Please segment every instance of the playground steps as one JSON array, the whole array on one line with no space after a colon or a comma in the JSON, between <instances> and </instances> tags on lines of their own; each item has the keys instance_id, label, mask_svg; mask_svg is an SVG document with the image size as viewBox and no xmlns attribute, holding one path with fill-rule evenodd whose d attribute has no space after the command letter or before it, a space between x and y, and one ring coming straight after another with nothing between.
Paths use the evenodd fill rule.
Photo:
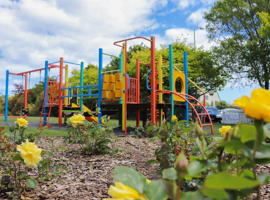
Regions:
<instances>
[{"instance_id":1,"label":"playground steps","mask_svg":"<svg viewBox=\"0 0 270 200\"><path fill-rule=\"evenodd\" d=\"M57 97L56 92L58 85L57 81L50 81L50 78L48 78L48 82L47 89L45 93L43 104L41 112L39 125L41 126L44 125L49 125L49 120L51 113L52 107L54 106L58 106L59 104L58 100L57 102ZM50 93L49 91L50 89ZM43 117L43 121L42 119Z\"/></svg>"},{"instance_id":2,"label":"playground steps","mask_svg":"<svg viewBox=\"0 0 270 200\"><path fill-rule=\"evenodd\" d=\"M205 127L206 126L210 126L211 128L211 132L213 135L213 126L211 118L208 112L202 103L195 98L187 94L186 94L175 92L164 90L156 90L157 93L162 92L160 93L167 94L172 94L176 95L180 97L187 102L190 107L192 108L196 115L197 120L201 128ZM200 113L199 114L195 108L196 107L200 107L202 108L202 112ZM209 122L207 125L205 122L205 116L207 116L209 120ZM197 103L192 103L189 101L194 101ZM200 116L203 116L203 118L202 120Z\"/></svg>"}]
</instances>

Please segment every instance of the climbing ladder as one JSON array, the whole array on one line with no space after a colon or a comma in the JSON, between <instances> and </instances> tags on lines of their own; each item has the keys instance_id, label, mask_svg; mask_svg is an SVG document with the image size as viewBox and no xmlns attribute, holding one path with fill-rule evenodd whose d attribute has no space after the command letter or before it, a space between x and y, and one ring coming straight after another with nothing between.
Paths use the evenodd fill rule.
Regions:
<instances>
[{"instance_id":1,"label":"climbing ladder","mask_svg":"<svg viewBox=\"0 0 270 200\"><path fill-rule=\"evenodd\" d=\"M158 78L159 71L157 69L157 63L155 63L155 68L154 66L156 76L154 77L156 81L155 80L156 85L155 83L156 87L154 88L158 88L159 82L157 76ZM157 108L155 111L155 118L157 122L159 115L159 111ZM158 93L156 93L156 98L155 96L156 102L157 103L159 102ZM151 102L151 95L149 95L148 98ZM152 78L152 76L150 76L149 79L150 81ZM151 70L150 73L152 73ZM151 116L150 119L151 121Z\"/></svg>"},{"instance_id":2,"label":"climbing ladder","mask_svg":"<svg viewBox=\"0 0 270 200\"><path fill-rule=\"evenodd\" d=\"M59 105L59 82L57 82L57 77L55 81L50 81L50 78L48 78L48 84L47 89L45 94L42 108L41 113L39 125L41 126L45 124L46 125L48 125L51 112L52 106L55 105ZM46 116L48 117L46 121L43 121L42 117ZM63 103L62 105L64 105L64 99L62 99ZM65 91L62 91L62 96L64 92ZM47 109L48 107L48 111Z\"/></svg>"},{"instance_id":3,"label":"climbing ladder","mask_svg":"<svg viewBox=\"0 0 270 200\"><path fill-rule=\"evenodd\" d=\"M191 96L186 94L180 93L164 90L156 90L157 93L170 94L170 95L172 94L176 95L180 97L188 103L191 107L195 113L196 115L196 117L201 128L203 128L207 126L210 126L211 128L211 132L213 135L213 126L211 118L208 112L202 103L195 98ZM201 107L203 111L201 112L203 113L198 113L195 108L196 107ZM209 120L209 122L207 125L205 122L205 117L207 116ZM199 104L193 104L189 101L194 101L198 103ZM200 116L204 116L202 121Z\"/></svg>"}]
</instances>

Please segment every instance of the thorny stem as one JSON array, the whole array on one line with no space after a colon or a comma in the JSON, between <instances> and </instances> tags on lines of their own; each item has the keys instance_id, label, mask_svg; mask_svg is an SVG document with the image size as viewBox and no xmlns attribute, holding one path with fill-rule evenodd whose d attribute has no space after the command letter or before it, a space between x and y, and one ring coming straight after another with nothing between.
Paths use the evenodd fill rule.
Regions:
<instances>
[{"instance_id":1,"label":"thorny stem","mask_svg":"<svg viewBox=\"0 0 270 200\"><path fill-rule=\"evenodd\" d=\"M258 150L260 137L260 128L262 128L262 121L260 120L255 120L254 124L256 128L256 132L257 131L255 143L253 151L253 156L252 160L253 164L253 172L255 180L257 179L255 167L256 167L255 159L256 151ZM260 199L260 186L258 186L257 191L257 199Z\"/></svg>"},{"instance_id":2,"label":"thorny stem","mask_svg":"<svg viewBox=\"0 0 270 200\"><path fill-rule=\"evenodd\" d=\"M180 200L181 198L181 181L179 181L178 185L177 196L177 200Z\"/></svg>"},{"instance_id":3,"label":"thorny stem","mask_svg":"<svg viewBox=\"0 0 270 200\"><path fill-rule=\"evenodd\" d=\"M218 170L221 171L222 170L221 167L221 163L222 155L224 151L224 147L220 152L218 156ZM229 132L226 133L225 141L227 141L229 136Z\"/></svg>"},{"instance_id":4,"label":"thorny stem","mask_svg":"<svg viewBox=\"0 0 270 200\"><path fill-rule=\"evenodd\" d=\"M224 147L220 152L218 156L218 170L221 171L222 171L221 166L221 160L224 149Z\"/></svg>"},{"instance_id":5,"label":"thorny stem","mask_svg":"<svg viewBox=\"0 0 270 200\"><path fill-rule=\"evenodd\" d=\"M205 157L204 144L202 139L201 143L202 141L202 154L204 160Z\"/></svg>"},{"instance_id":6,"label":"thorny stem","mask_svg":"<svg viewBox=\"0 0 270 200\"><path fill-rule=\"evenodd\" d=\"M236 163L237 171L237 175L239 175L239 169L238 156L238 151L236 149L236 156L235 154L236 158Z\"/></svg>"}]
</instances>

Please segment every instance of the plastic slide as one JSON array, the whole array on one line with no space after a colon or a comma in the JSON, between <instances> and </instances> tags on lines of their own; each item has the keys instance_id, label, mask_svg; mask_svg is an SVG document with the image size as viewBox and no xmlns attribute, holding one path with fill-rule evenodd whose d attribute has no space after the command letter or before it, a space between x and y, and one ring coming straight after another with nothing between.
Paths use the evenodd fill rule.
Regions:
<instances>
[{"instance_id":1,"label":"plastic slide","mask_svg":"<svg viewBox=\"0 0 270 200\"><path fill-rule=\"evenodd\" d=\"M86 120L91 122L99 120L98 119L98 117L90 116L86 116L85 118ZM91 110L87 107L84 105L83 106L83 112L91 112ZM72 102L72 107L79 107L79 106L73 103Z\"/></svg>"}]
</instances>

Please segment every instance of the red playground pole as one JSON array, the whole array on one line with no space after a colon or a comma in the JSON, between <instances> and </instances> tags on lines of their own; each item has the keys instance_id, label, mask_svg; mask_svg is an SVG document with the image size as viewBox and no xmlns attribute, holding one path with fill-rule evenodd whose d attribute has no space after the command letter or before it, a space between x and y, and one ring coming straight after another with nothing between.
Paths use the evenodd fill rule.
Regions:
<instances>
[{"instance_id":1,"label":"red playground pole","mask_svg":"<svg viewBox=\"0 0 270 200\"><path fill-rule=\"evenodd\" d=\"M27 79L28 75L26 73L25 75L25 91L24 104L24 109L27 109L27 81L28 77ZM26 120L27 119L27 115L24 115L24 119Z\"/></svg>"},{"instance_id":2,"label":"red playground pole","mask_svg":"<svg viewBox=\"0 0 270 200\"><path fill-rule=\"evenodd\" d=\"M156 123L156 115L155 117L156 111L156 78L155 61L155 37L151 37L151 71L152 69L151 78L151 86L152 90L151 95L151 120L153 125L157 124Z\"/></svg>"},{"instance_id":3,"label":"red playground pole","mask_svg":"<svg viewBox=\"0 0 270 200\"><path fill-rule=\"evenodd\" d=\"M136 101L138 103L140 103L140 66L139 59L136 59L136 70L137 84ZM139 127L140 125L140 109L137 109L136 112L136 126Z\"/></svg>"},{"instance_id":4,"label":"red playground pole","mask_svg":"<svg viewBox=\"0 0 270 200\"><path fill-rule=\"evenodd\" d=\"M61 97L62 95L62 91L61 87L62 89L63 75L63 59L61 56L60 61L60 71L59 90L58 98L59 108L58 119L59 123L58 121L59 126L62 126L62 101Z\"/></svg>"},{"instance_id":5,"label":"red playground pole","mask_svg":"<svg viewBox=\"0 0 270 200\"><path fill-rule=\"evenodd\" d=\"M205 115L203 115L203 122L205 125ZM204 108L205 106L205 92L204 94ZM203 114L207 113L203 111Z\"/></svg>"},{"instance_id":6,"label":"red playground pole","mask_svg":"<svg viewBox=\"0 0 270 200\"><path fill-rule=\"evenodd\" d=\"M127 135L127 109L128 93L127 88L128 84L127 71L127 41L125 41L125 49L124 47L125 51L125 67L124 65L125 69L125 75L126 73L125 78L125 112L126 110L125 117L125 135Z\"/></svg>"}]
</instances>

